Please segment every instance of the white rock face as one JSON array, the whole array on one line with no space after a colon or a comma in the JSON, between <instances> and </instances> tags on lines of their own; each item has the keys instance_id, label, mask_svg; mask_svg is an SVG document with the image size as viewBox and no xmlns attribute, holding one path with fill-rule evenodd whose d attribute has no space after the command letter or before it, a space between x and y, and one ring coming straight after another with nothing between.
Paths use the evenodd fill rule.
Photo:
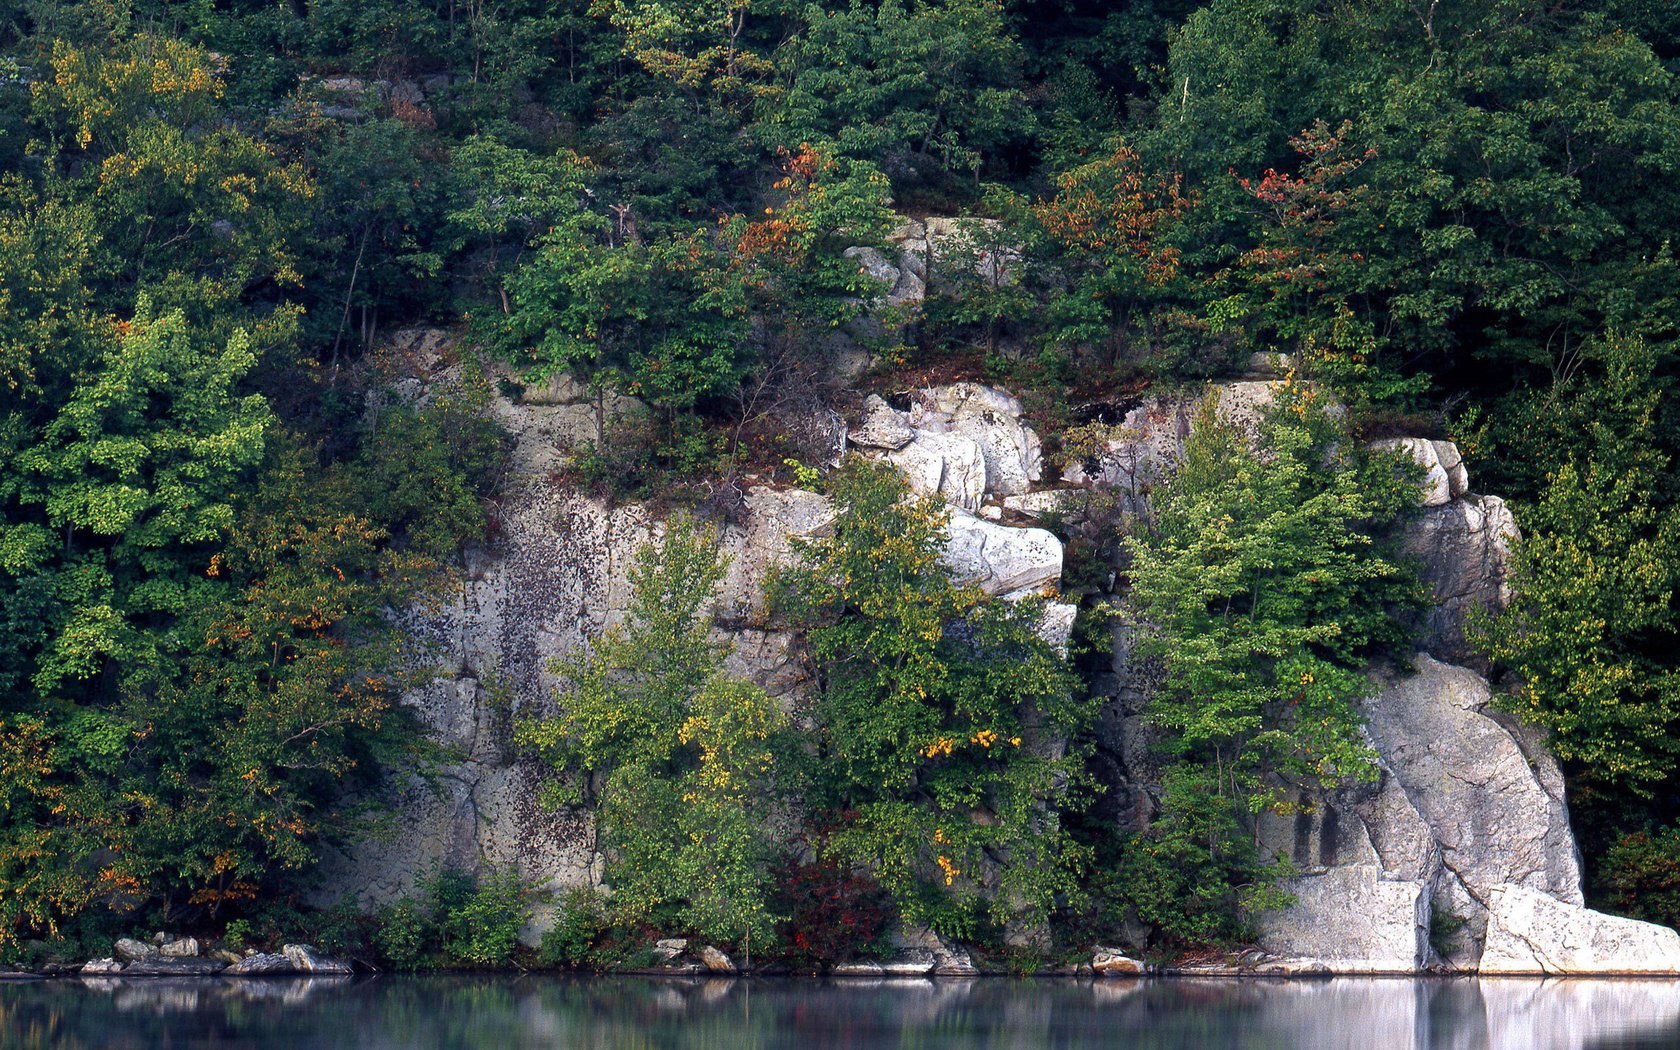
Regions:
<instances>
[{"instance_id":1,"label":"white rock face","mask_svg":"<svg viewBox=\"0 0 1680 1050\"><path fill-rule=\"evenodd\" d=\"M1422 482L1424 507L1442 506L1465 495L1469 489L1468 475L1459 451L1454 443L1417 438L1396 438L1372 442L1372 448L1395 449L1403 452L1424 468L1425 476Z\"/></svg>"},{"instance_id":2,"label":"white rock face","mask_svg":"<svg viewBox=\"0 0 1680 1050\"><path fill-rule=\"evenodd\" d=\"M915 439L917 432L908 424L906 414L895 411L881 396L872 394L866 398L863 416L858 426L849 432L849 439L855 445L867 448L894 451L901 449Z\"/></svg>"},{"instance_id":3,"label":"white rock face","mask_svg":"<svg viewBox=\"0 0 1680 1050\"><path fill-rule=\"evenodd\" d=\"M961 434L916 430L912 441L896 451L886 452L885 459L904 474L912 491L920 495L936 496L961 509L972 512L978 509L986 487L986 467L983 447L971 438Z\"/></svg>"},{"instance_id":4,"label":"white rock face","mask_svg":"<svg viewBox=\"0 0 1680 1050\"><path fill-rule=\"evenodd\" d=\"M877 249L870 247L853 247L845 250L843 256L856 261L863 272L881 283L883 291L877 302L889 306L902 306L921 302L926 296L925 269L920 260L911 258L908 252L902 252L896 265Z\"/></svg>"},{"instance_id":5,"label":"white rock face","mask_svg":"<svg viewBox=\"0 0 1680 1050\"><path fill-rule=\"evenodd\" d=\"M1467 967L1486 928L1487 909L1497 886L1520 885L1578 906L1582 903L1579 861L1568 822L1561 772L1535 733L1490 710L1490 687L1478 674L1419 655L1413 677L1388 679L1378 697L1362 705L1373 740L1439 847L1440 869L1434 875L1435 905L1469 921L1467 945L1454 961ZM1389 843L1381 826L1372 834L1380 854Z\"/></svg>"},{"instance_id":6,"label":"white rock face","mask_svg":"<svg viewBox=\"0 0 1680 1050\"><path fill-rule=\"evenodd\" d=\"M1304 873L1287 887L1301 899L1297 907L1262 919L1262 946L1275 954L1321 958L1340 972L1419 969L1434 962L1426 938L1431 910L1463 918L1466 927L1443 961L1462 970L1476 967L1489 925L1488 910L1497 886L1518 885L1577 908L1581 905L1580 869L1564 803L1562 774L1535 734L1491 709L1489 686L1477 673L1419 654L1413 675L1384 677L1378 694L1361 704L1370 740L1379 753L1380 783L1335 799L1319 812L1265 828L1268 847L1291 856Z\"/></svg>"},{"instance_id":7,"label":"white rock face","mask_svg":"<svg viewBox=\"0 0 1680 1050\"><path fill-rule=\"evenodd\" d=\"M1646 974L1680 975L1680 933L1663 926L1602 914L1522 886L1501 884L1491 892L1486 944L1478 971L1485 975L1543 974L1552 975L1581 975Z\"/></svg>"},{"instance_id":8,"label":"white rock face","mask_svg":"<svg viewBox=\"0 0 1680 1050\"><path fill-rule=\"evenodd\" d=\"M981 446L986 469L985 491L990 495L1011 496L1024 494L1042 476L1042 446L1037 434L1020 420L1021 406L1015 398L1002 391L972 383L960 383L926 391L927 401L914 407L910 415L917 426L968 436Z\"/></svg>"},{"instance_id":9,"label":"white rock face","mask_svg":"<svg viewBox=\"0 0 1680 1050\"><path fill-rule=\"evenodd\" d=\"M877 395L866 399L862 420L849 434L852 443L901 469L917 494L936 495L965 510L977 511L983 498L1022 496L1043 474L1042 444L1036 433L1020 419L1022 409L1017 399L1003 391L972 382L919 390L909 411L895 410Z\"/></svg>"},{"instance_id":10,"label":"white rock face","mask_svg":"<svg viewBox=\"0 0 1680 1050\"><path fill-rule=\"evenodd\" d=\"M494 554L472 553L460 588L409 624L418 639L432 643L442 666L438 678L405 698L442 743L458 751L462 760L442 770L435 787L412 783L393 812L394 834L324 857L319 902L334 903L345 894L370 907L412 894L421 880L438 868L478 869L483 863L514 867L534 887L550 890L600 882L602 869L588 813L549 810L540 799L549 771L517 758L509 738L513 720L551 711L557 682L548 665L622 619L631 598L629 575L637 551L663 533L664 524L640 505L611 505L559 488L552 478L569 444L594 438L597 406L587 392L560 378L492 402L492 412L516 442L500 515L502 542ZM968 512L984 499L989 474L1024 479L1036 467L1037 438L1018 421L1019 405L1003 392L969 385L924 392L916 424L878 398L868 404L859 444L900 461L914 487L953 504L951 562L966 579L995 594L1035 593L1058 582L1062 545L1048 532L985 523ZM710 611L719 641L729 644L726 669L790 700L809 684L809 667L790 633L767 620L763 591L771 570L797 560L797 543L829 534L836 511L828 497L804 490L753 487L718 540L728 564ZM398 351L414 365L413 398L427 397L427 382L447 381L448 338L434 331L401 333ZM1051 643L1065 647L1075 608L1050 603L1042 630ZM538 937L553 916L541 908L526 937ZM606 410L638 411L636 403L608 398Z\"/></svg>"},{"instance_id":11,"label":"white rock face","mask_svg":"<svg viewBox=\"0 0 1680 1050\"><path fill-rule=\"evenodd\" d=\"M1062 544L1053 534L1041 529L1010 527L960 513L953 513L947 527L948 542L945 558L958 582L976 584L988 593L1006 596L1022 593L1034 593L1054 585L1061 577L1063 554Z\"/></svg>"},{"instance_id":12,"label":"white rock face","mask_svg":"<svg viewBox=\"0 0 1680 1050\"><path fill-rule=\"evenodd\" d=\"M1084 462L1070 464L1063 472L1063 480L1074 485L1093 484L1135 497L1170 478L1183 458L1184 446L1205 396L1217 396L1217 416L1252 435L1276 394L1276 381L1246 380L1218 384L1206 392L1175 394L1138 399L1113 407L1123 413L1102 453Z\"/></svg>"},{"instance_id":13,"label":"white rock face","mask_svg":"<svg viewBox=\"0 0 1680 1050\"><path fill-rule=\"evenodd\" d=\"M1472 609L1495 611L1503 608L1510 600L1509 577L1513 545L1521 537L1513 517L1504 501L1494 496L1468 495L1439 506L1426 508L1408 525L1402 538L1402 551L1422 565L1421 579L1432 590L1432 602L1424 618L1422 646L1444 660L1485 668L1485 657L1475 651L1466 639L1465 627Z\"/></svg>"},{"instance_id":14,"label":"white rock face","mask_svg":"<svg viewBox=\"0 0 1680 1050\"><path fill-rule=\"evenodd\" d=\"M1430 900L1427 884L1416 880L1389 879L1377 864L1341 865L1290 880L1285 888L1297 898L1295 906L1264 917L1264 942L1270 952L1322 961L1337 973L1413 973L1427 961Z\"/></svg>"}]
</instances>

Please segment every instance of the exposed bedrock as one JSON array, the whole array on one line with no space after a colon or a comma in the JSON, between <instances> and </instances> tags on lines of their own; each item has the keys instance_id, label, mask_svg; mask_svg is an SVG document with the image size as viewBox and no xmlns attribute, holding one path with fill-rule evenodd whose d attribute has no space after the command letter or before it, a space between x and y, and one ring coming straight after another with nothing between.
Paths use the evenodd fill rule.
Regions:
<instances>
[{"instance_id":1,"label":"exposed bedrock","mask_svg":"<svg viewBox=\"0 0 1680 1050\"><path fill-rule=\"evenodd\" d=\"M561 379L493 403L492 412L514 437L511 474L504 487L499 548L470 555L465 579L434 608L412 614L411 627L441 661L436 678L406 699L458 758L431 784L413 782L396 808L390 834L325 857L318 900L335 901L346 895L373 906L411 893L434 870L512 866L537 886L553 889L599 881L603 869L587 814L549 810L540 801L548 771L517 756L509 741L515 720L551 710L556 681L548 666L623 617L630 598L629 572L639 549L662 533L663 523L638 504L615 506L565 490L551 480L571 444L594 438L598 413L620 417L641 411L633 400L609 395L599 401ZM902 419L912 446L964 449L962 484L944 483L962 472L946 464L925 487L913 461L903 468L912 484L951 503L946 560L958 580L1008 598L1051 594L1062 573L1062 544L1049 531L998 524L971 514L979 499L1022 490L1038 474L1039 445L1011 396L991 388L961 384L923 392L921 405ZM789 633L766 616L765 586L772 569L793 562L797 539L822 536L834 520L832 501L814 492L761 486L748 489L737 521L721 528L719 542L730 562L711 609L717 639L729 645L728 670L789 699L806 685L810 674ZM443 342L433 333L406 333L413 356L422 362L414 397L442 377L422 369ZM1071 604L1048 602L1042 630L1052 643L1065 647L1075 610ZM539 934L550 917L540 914L529 935Z\"/></svg>"},{"instance_id":2,"label":"exposed bedrock","mask_svg":"<svg viewBox=\"0 0 1680 1050\"><path fill-rule=\"evenodd\" d=\"M1377 782L1303 802L1303 814L1265 824L1263 842L1294 860L1296 906L1266 918L1261 946L1293 968L1352 972L1413 971L1436 964L1491 973L1680 972L1680 934L1593 913L1581 906L1580 867L1567 820L1562 776L1537 735L1497 710L1464 639L1469 610L1503 605L1515 524L1501 500L1473 493L1458 451L1444 442L1397 441L1424 468L1427 500L1403 539L1436 596L1410 674L1384 673L1362 708L1381 774ZM517 756L509 743L514 720L553 709L552 660L591 640L625 613L634 554L664 527L644 506L607 504L567 491L553 480L570 443L594 439L598 421L642 411L634 399L592 395L559 380L491 405L516 442L500 513L501 540L494 551L475 553L456 592L410 620L415 635L434 643L439 675L407 699L459 758L432 786L415 782L393 816L393 834L326 858L320 899L378 904L408 894L436 868L512 865L536 885L556 889L600 880L602 867L588 814L550 811L538 802L547 772ZM914 489L951 505L947 560L957 578L1004 597L1049 596L1044 633L1065 645L1076 607L1054 600L1063 567L1063 544L1046 529L1008 524L1112 494L1124 508L1172 473L1194 418L1197 395L1136 399L1099 409L1120 426L1104 449L1048 485L1041 444L1012 395L980 384L960 383L868 399L838 440L903 471ZM835 515L829 499L812 491L750 487L738 516L719 535L731 563L711 609L718 638L730 646L729 668L791 701L811 680L793 636L765 614L764 587L771 570L796 558L796 540L824 535ZM1160 670L1130 658L1126 630L1116 627L1113 665L1094 683L1105 696L1096 760L1107 785L1098 814L1122 827L1140 829L1153 817L1157 757L1144 711ZM415 399L447 377L438 333L403 333L416 373L406 384ZM1223 384L1219 410L1241 425L1252 425L1275 389L1264 379Z\"/></svg>"}]
</instances>

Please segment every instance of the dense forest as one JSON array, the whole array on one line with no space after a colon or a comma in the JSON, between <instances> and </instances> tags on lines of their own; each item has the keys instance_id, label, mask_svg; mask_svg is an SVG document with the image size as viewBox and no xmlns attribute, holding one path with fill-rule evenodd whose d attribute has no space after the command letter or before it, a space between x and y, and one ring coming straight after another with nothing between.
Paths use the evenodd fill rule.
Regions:
<instances>
[{"instance_id":1,"label":"dense forest","mask_svg":"<svg viewBox=\"0 0 1680 1050\"><path fill-rule=\"evenodd\" d=\"M1365 442L1399 434L1453 439L1522 523L1511 607L1476 631L1508 710L1544 728L1565 769L1592 902L1623 915L1680 922L1680 485L1680 402L1668 394L1680 356L1680 9L1663 0L709 0L3 0L0 4L0 949L12 958L76 952L119 931L170 924L255 941L298 926L394 964L506 962L526 887L441 872L424 897L368 918L297 913L322 844L377 830L387 782L441 760L399 698L427 668L393 615L446 587L464 548L496 544L495 498L508 443L482 410L508 375L636 396L652 410L576 452L563 483L677 508L670 539L639 566L633 619L569 665L563 717L520 723L519 742L556 768L556 805L594 803L612 853L610 899L579 891L541 953L551 964L601 962L640 929L688 931L817 964L879 939L895 915L982 943L1089 946L1130 915L1177 947L1238 943L1276 873L1247 830L1279 782L1332 784L1370 771L1348 704L1371 661L1401 648L1417 589L1383 537L1409 510L1408 486ZM1093 400L1237 374L1255 353L1288 353L1294 377L1258 453L1210 417L1146 522L1068 540L1108 556L1168 668L1158 720L1170 758L1158 822L1139 839L1084 818L1093 790L1079 741L1094 716L1079 671L1031 634L1031 608L981 601L938 569L939 511L860 463L826 473L778 422L778 406L831 393L834 332L866 333L881 384L972 377L1009 387L1075 455ZM708 546L709 495L749 470L828 490L841 518L777 597L824 671L815 710L796 723L753 687L723 676L696 604L721 571ZM882 247L905 215L985 217L972 249L1010 267L968 267L924 302L892 305L850 248ZM461 384L421 405L393 393L383 337L414 324L458 330ZM789 857L770 833L798 797L812 849ZM1052 759L1020 743L1050 725L1072 743ZM984 893L962 876L1003 857L1005 876ZM1248 602L1240 631L1208 610Z\"/></svg>"}]
</instances>

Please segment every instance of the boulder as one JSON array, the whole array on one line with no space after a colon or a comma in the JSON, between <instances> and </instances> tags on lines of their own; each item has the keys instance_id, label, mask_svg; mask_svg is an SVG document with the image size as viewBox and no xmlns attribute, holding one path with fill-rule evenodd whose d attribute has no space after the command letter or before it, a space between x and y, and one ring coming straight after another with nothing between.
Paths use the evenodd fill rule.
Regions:
<instances>
[{"instance_id":1,"label":"boulder","mask_svg":"<svg viewBox=\"0 0 1680 1050\"><path fill-rule=\"evenodd\" d=\"M1148 966L1141 961L1130 957L1119 949L1099 947L1094 950L1090 966L1091 972L1100 977L1127 976L1139 976L1148 972Z\"/></svg>"},{"instance_id":2,"label":"boulder","mask_svg":"<svg viewBox=\"0 0 1680 1050\"><path fill-rule=\"evenodd\" d=\"M257 953L245 957L229 966L223 973L234 976L250 976L291 975L299 972L289 957L283 953Z\"/></svg>"},{"instance_id":3,"label":"boulder","mask_svg":"<svg viewBox=\"0 0 1680 1050\"><path fill-rule=\"evenodd\" d=\"M986 488L987 478L985 456L981 445L969 436L955 433L941 433L917 429L911 442L896 450L887 452L884 458L904 475L912 492L919 495L939 497L959 508L972 512L978 508Z\"/></svg>"},{"instance_id":4,"label":"boulder","mask_svg":"<svg viewBox=\"0 0 1680 1050\"><path fill-rule=\"evenodd\" d=\"M882 291L871 301L879 305L902 306L923 301L927 292L922 273L915 272L922 267L914 263L902 251L897 266L878 249L871 247L852 247L845 250L842 255L857 262L862 272L879 283Z\"/></svg>"},{"instance_id":5,"label":"boulder","mask_svg":"<svg viewBox=\"0 0 1680 1050\"><path fill-rule=\"evenodd\" d=\"M1420 881L1387 878L1376 864L1338 865L1288 880L1283 887L1297 899L1291 907L1262 917L1263 943L1269 952L1322 965L1339 973L1413 973L1427 963L1429 950L1430 898L1427 884Z\"/></svg>"},{"instance_id":6,"label":"boulder","mask_svg":"<svg viewBox=\"0 0 1680 1050\"><path fill-rule=\"evenodd\" d=\"M157 954L160 949L156 946L131 938L118 938L113 945L116 959L129 962L145 959Z\"/></svg>"},{"instance_id":7,"label":"boulder","mask_svg":"<svg viewBox=\"0 0 1680 1050\"><path fill-rule=\"evenodd\" d=\"M729 955L714 946L704 945L695 953L708 972L726 974L734 974L738 972L738 968Z\"/></svg>"},{"instance_id":8,"label":"boulder","mask_svg":"<svg viewBox=\"0 0 1680 1050\"><path fill-rule=\"evenodd\" d=\"M964 382L923 390L921 400L913 406L908 418L919 429L966 436L980 446L986 471L984 492L1000 496L1022 495L1042 476L1042 445L1036 433L1019 420L1023 410L1018 400L1005 391L975 383Z\"/></svg>"},{"instance_id":9,"label":"boulder","mask_svg":"<svg viewBox=\"0 0 1680 1050\"><path fill-rule=\"evenodd\" d=\"M883 977L926 977L936 969L939 961L932 952L926 949L907 948L880 962L877 968Z\"/></svg>"},{"instance_id":10,"label":"boulder","mask_svg":"<svg viewBox=\"0 0 1680 1050\"><path fill-rule=\"evenodd\" d=\"M673 962L687 950L688 940L680 938L660 939L651 950L657 962L663 964Z\"/></svg>"},{"instance_id":11,"label":"boulder","mask_svg":"<svg viewBox=\"0 0 1680 1050\"><path fill-rule=\"evenodd\" d=\"M1421 482L1423 505L1427 507L1442 506L1468 493L1468 477L1460 452L1451 441L1436 441L1420 438L1402 437L1373 442L1371 448L1396 450L1408 456L1424 470L1424 477Z\"/></svg>"},{"instance_id":12,"label":"boulder","mask_svg":"<svg viewBox=\"0 0 1680 1050\"><path fill-rule=\"evenodd\" d=\"M1494 496L1470 496L1425 509L1404 528L1402 550L1420 565L1420 578L1432 593L1432 600L1424 617L1422 647L1440 659L1485 668L1485 658L1470 647L1465 630L1472 609L1499 611L1510 598L1509 579L1513 544L1521 537L1513 517L1504 501Z\"/></svg>"},{"instance_id":13,"label":"boulder","mask_svg":"<svg viewBox=\"0 0 1680 1050\"><path fill-rule=\"evenodd\" d=\"M184 937L163 944L158 950L160 955L167 957L197 957L200 953L200 945L196 938Z\"/></svg>"},{"instance_id":14,"label":"boulder","mask_svg":"<svg viewBox=\"0 0 1680 1050\"><path fill-rule=\"evenodd\" d=\"M1480 674L1418 655L1412 675L1384 677L1380 693L1360 705L1372 740L1438 849L1439 870L1418 875L1434 878L1434 908L1466 920L1471 936L1455 964L1470 966L1486 926L1487 908L1495 887L1512 883L1578 906L1582 903L1580 866L1568 820L1562 773L1535 733L1491 708L1491 690ZM1385 869L1400 870L1415 860L1415 835L1377 823L1371 834Z\"/></svg>"},{"instance_id":15,"label":"boulder","mask_svg":"<svg viewBox=\"0 0 1680 1050\"><path fill-rule=\"evenodd\" d=\"M1007 596L1041 591L1058 584L1062 572L1063 550L1061 542L1051 533L1043 529L1010 527L954 511L947 525L947 542L945 560L959 583L976 585L989 594Z\"/></svg>"},{"instance_id":16,"label":"boulder","mask_svg":"<svg viewBox=\"0 0 1680 1050\"><path fill-rule=\"evenodd\" d=\"M1044 612L1038 627L1038 634L1064 657L1068 654L1068 647L1079 609L1078 605L1072 603L1048 602L1044 607Z\"/></svg>"},{"instance_id":17,"label":"boulder","mask_svg":"<svg viewBox=\"0 0 1680 1050\"><path fill-rule=\"evenodd\" d=\"M857 427L850 431L849 438L852 444L868 448L895 451L901 449L915 439L915 432L908 423L906 414L896 411L879 395L871 395L866 399L862 418Z\"/></svg>"},{"instance_id":18,"label":"boulder","mask_svg":"<svg viewBox=\"0 0 1680 1050\"><path fill-rule=\"evenodd\" d=\"M1680 975L1680 932L1659 925L1603 914L1522 886L1509 884L1496 887L1490 892L1487 935L1478 970L1483 975L1541 974L1552 975Z\"/></svg>"},{"instance_id":19,"label":"boulder","mask_svg":"<svg viewBox=\"0 0 1680 1050\"><path fill-rule=\"evenodd\" d=\"M113 958L102 958L88 961L80 968L79 973L85 976L106 976L120 974L123 970L125 964Z\"/></svg>"},{"instance_id":20,"label":"boulder","mask_svg":"<svg viewBox=\"0 0 1680 1050\"><path fill-rule=\"evenodd\" d=\"M322 954L313 946L305 944L288 944L283 946L282 952L298 973L307 974L352 974L354 970L350 963Z\"/></svg>"},{"instance_id":21,"label":"boulder","mask_svg":"<svg viewBox=\"0 0 1680 1050\"><path fill-rule=\"evenodd\" d=\"M933 976L954 977L969 977L978 976L980 972L965 949L925 927L915 927L901 930L898 939L900 949L908 951L927 951L933 958L935 964L931 972Z\"/></svg>"}]
</instances>

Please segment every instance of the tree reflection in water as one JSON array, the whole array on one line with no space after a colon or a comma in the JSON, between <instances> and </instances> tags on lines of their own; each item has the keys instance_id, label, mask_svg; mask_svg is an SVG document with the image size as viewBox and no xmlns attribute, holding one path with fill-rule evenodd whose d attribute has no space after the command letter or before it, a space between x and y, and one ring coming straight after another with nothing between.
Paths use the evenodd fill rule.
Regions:
<instances>
[{"instance_id":1,"label":"tree reflection in water","mask_svg":"<svg viewBox=\"0 0 1680 1050\"><path fill-rule=\"evenodd\" d=\"M354 1047L369 1050L521 1050L525 1048L804 1050L991 1048L1076 1050L1118 1046L1136 1050L1616 1050L1680 1047L1680 980L1258 979L863 981L438 976L287 979L95 979L28 982L0 986L0 1046L22 1050L130 1050L186 1047L264 1050Z\"/></svg>"}]
</instances>

